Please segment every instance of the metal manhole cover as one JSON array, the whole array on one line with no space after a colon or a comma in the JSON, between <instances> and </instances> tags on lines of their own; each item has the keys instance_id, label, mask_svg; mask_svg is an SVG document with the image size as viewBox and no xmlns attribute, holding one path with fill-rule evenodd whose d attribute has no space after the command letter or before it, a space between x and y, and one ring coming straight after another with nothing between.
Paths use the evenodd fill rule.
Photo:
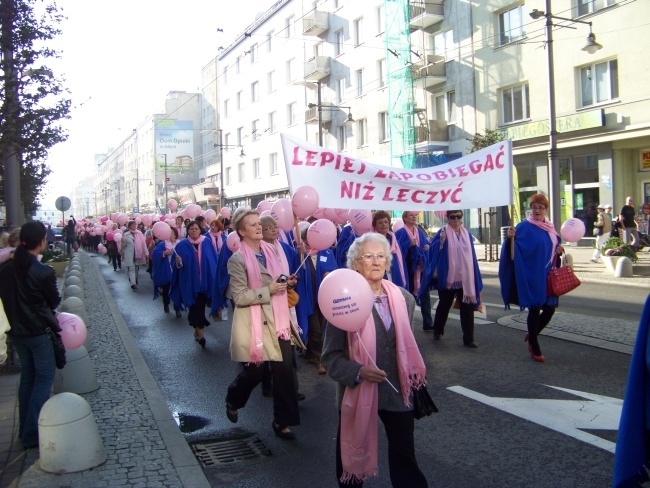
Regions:
<instances>
[{"instance_id":1,"label":"metal manhole cover","mask_svg":"<svg viewBox=\"0 0 650 488\"><path fill-rule=\"evenodd\" d=\"M204 468L219 466L227 466L260 458L273 456L271 452L258 437L253 435L245 437L232 439L205 441L189 444L195 456Z\"/></svg>"}]
</instances>

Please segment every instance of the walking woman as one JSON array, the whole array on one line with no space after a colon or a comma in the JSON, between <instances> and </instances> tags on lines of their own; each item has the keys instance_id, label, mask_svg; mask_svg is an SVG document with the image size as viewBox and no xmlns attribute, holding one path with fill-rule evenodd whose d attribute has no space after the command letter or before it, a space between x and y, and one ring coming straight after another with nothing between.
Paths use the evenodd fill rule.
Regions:
<instances>
[{"instance_id":1,"label":"walking woman","mask_svg":"<svg viewBox=\"0 0 650 488\"><path fill-rule=\"evenodd\" d=\"M69 220L65 227L65 233L66 253L69 257L71 255L73 250L74 244L76 240L76 231L75 229L76 225L76 221L72 215L71 215Z\"/></svg>"},{"instance_id":2,"label":"walking woman","mask_svg":"<svg viewBox=\"0 0 650 488\"><path fill-rule=\"evenodd\" d=\"M518 304L521 310L528 308L527 324L528 330L525 336L531 356L537 362L545 362L537 337L550 321L558 304L558 296L547 296L547 276L551 268L559 264L560 256L564 251L560 243L560 238L553 225L546 217L549 205L548 199L542 194L536 194L530 197L531 215L514 228L508 228L507 238L502 247L499 265L499 276L502 296L507 310L510 303ZM511 239L514 239L514 256L511 255Z\"/></svg>"},{"instance_id":3,"label":"walking woman","mask_svg":"<svg viewBox=\"0 0 650 488\"><path fill-rule=\"evenodd\" d=\"M265 369L263 361L270 361L273 378L273 417L272 428L278 437L288 440L295 440L295 435L288 427L300 425L300 420L292 367L290 317L287 296L287 277L281 278L284 274L282 263L275 248L263 241L262 227L258 213L249 209L238 209L233 216L233 225L241 240L241 248L228 260L228 271L230 275L230 288L236 305L233 316L230 347L232 360L241 363L241 371L228 388L226 399L226 415L233 424L238 421L238 410L245 406L253 389L262 381Z\"/></svg>"},{"instance_id":4,"label":"walking woman","mask_svg":"<svg viewBox=\"0 0 650 488\"><path fill-rule=\"evenodd\" d=\"M384 278L386 270L391 264L392 256L388 241L381 234L370 232L356 239L348 250L347 267L360 273L367 281L375 297L372 314L357 333L349 333L330 324L326 329L322 361L330 377L338 383L337 397L340 413L336 449L336 473L340 487L361 487L364 479L378 475L378 416L383 422L387 436L390 477L393 487L418 488L428 487L426 478L419 468L415 457L413 404L412 391L426 383L426 368L413 334L412 328L415 300L411 294Z\"/></svg>"},{"instance_id":5,"label":"walking woman","mask_svg":"<svg viewBox=\"0 0 650 488\"><path fill-rule=\"evenodd\" d=\"M175 255L175 248L178 241L178 231L172 226L169 240L161 241L155 246L152 255L152 277L154 288L154 301L160 293L162 296L164 309L164 313L169 313L170 298L169 293L173 272L173 268L176 264ZM181 317L181 313L180 309L174 306L176 317Z\"/></svg>"},{"instance_id":6,"label":"walking woman","mask_svg":"<svg viewBox=\"0 0 650 488\"><path fill-rule=\"evenodd\" d=\"M463 210L449 210L447 214L448 225L439 230L432 240L429 251L430 256L424 273L419 294L428 293L431 285L438 290L439 300L433 324L434 340L440 340L443 335L449 312L455 298L460 308L460 320L463 333L463 343L465 347L474 348L478 347L474 341L474 312L480 305L480 295L483 285L474 246L474 237L462 226ZM438 272L434 280L434 270Z\"/></svg>"},{"instance_id":7,"label":"walking woman","mask_svg":"<svg viewBox=\"0 0 650 488\"><path fill-rule=\"evenodd\" d=\"M46 330L61 331L54 313L61 300L59 293L54 269L39 262L36 256L47 247L45 226L41 222L33 221L23 225L20 231L20 243L16 249L13 257L0 267L0 294L11 329L8 333L21 361L21 375L18 395L20 428L19 435L25 448L38 447L38 418L41 408L50 396L50 392L55 374L55 357L52 343Z\"/></svg>"},{"instance_id":8,"label":"walking woman","mask_svg":"<svg viewBox=\"0 0 650 488\"><path fill-rule=\"evenodd\" d=\"M187 238L179 240L175 248L175 268L171 289L171 298L176 309L189 308L188 317L189 325L193 327L195 339L204 350L206 346L206 340L204 336L204 328L211 324L206 317L206 307L210 302L212 295L216 270L216 253L209 239L202 235L202 230L196 220L191 220L186 227Z\"/></svg>"},{"instance_id":9,"label":"walking woman","mask_svg":"<svg viewBox=\"0 0 650 488\"><path fill-rule=\"evenodd\" d=\"M139 266L147 265L149 257L144 235L137 230L135 221L129 221L127 225L127 230L123 235L121 242L122 263L126 268L128 275L129 281L133 290L137 290Z\"/></svg>"}]
</instances>

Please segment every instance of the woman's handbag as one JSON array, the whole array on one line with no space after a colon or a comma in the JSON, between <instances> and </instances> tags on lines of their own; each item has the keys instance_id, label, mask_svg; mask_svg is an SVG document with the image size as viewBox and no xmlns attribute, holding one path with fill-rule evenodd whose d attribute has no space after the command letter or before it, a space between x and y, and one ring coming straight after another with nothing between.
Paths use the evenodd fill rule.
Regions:
<instances>
[{"instance_id":1,"label":"woman's handbag","mask_svg":"<svg viewBox=\"0 0 650 488\"><path fill-rule=\"evenodd\" d=\"M413 410L415 419L420 419L433 413L437 413L438 409L434 403L425 385L423 385L418 389L413 391L413 402L414 406Z\"/></svg>"},{"instance_id":2,"label":"woman's handbag","mask_svg":"<svg viewBox=\"0 0 650 488\"><path fill-rule=\"evenodd\" d=\"M55 360L56 365L57 369L63 369L66 364L66 350L61 337L59 333L55 331L48 327L46 331L53 345Z\"/></svg>"},{"instance_id":3,"label":"woman's handbag","mask_svg":"<svg viewBox=\"0 0 650 488\"><path fill-rule=\"evenodd\" d=\"M547 277L547 296L560 296L569 292L578 287L581 283L578 277L574 273L570 266L563 266L551 268Z\"/></svg>"},{"instance_id":4,"label":"woman's handbag","mask_svg":"<svg viewBox=\"0 0 650 488\"><path fill-rule=\"evenodd\" d=\"M287 294L288 304L289 308L295 307L298 304L299 300L299 295L294 289L290 288L288 289L287 290Z\"/></svg>"}]
</instances>

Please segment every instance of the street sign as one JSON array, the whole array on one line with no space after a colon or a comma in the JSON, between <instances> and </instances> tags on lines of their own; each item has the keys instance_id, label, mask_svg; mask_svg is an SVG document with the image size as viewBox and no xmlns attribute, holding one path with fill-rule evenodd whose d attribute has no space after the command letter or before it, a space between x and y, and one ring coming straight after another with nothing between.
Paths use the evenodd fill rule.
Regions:
<instances>
[{"instance_id":1,"label":"street sign","mask_svg":"<svg viewBox=\"0 0 650 488\"><path fill-rule=\"evenodd\" d=\"M71 202L69 198L64 196L61 196L56 199L55 204L57 210L64 212L68 210L71 206Z\"/></svg>"},{"instance_id":2,"label":"street sign","mask_svg":"<svg viewBox=\"0 0 650 488\"><path fill-rule=\"evenodd\" d=\"M164 179L166 180L164 181L169 182L170 180L170 178L168 177Z\"/></svg>"},{"instance_id":3,"label":"street sign","mask_svg":"<svg viewBox=\"0 0 650 488\"><path fill-rule=\"evenodd\" d=\"M133 206L132 213L136 214L134 213L139 213L139 207L135 206L134 208Z\"/></svg>"}]
</instances>

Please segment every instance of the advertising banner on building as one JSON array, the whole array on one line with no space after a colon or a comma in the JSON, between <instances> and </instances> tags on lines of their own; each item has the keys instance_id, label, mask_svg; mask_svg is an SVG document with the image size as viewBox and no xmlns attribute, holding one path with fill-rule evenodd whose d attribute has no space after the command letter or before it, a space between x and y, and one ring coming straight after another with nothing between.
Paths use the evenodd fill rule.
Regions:
<instances>
[{"instance_id":1,"label":"advertising banner on building","mask_svg":"<svg viewBox=\"0 0 650 488\"><path fill-rule=\"evenodd\" d=\"M155 121L155 158L157 171L165 171L165 165L168 173L192 172L194 165L193 121L189 121L164 119Z\"/></svg>"},{"instance_id":2,"label":"advertising banner on building","mask_svg":"<svg viewBox=\"0 0 650 488\"><path fill-rule=\"evenodd\" d=\"M281 134L286 169L291 193L303 186L312 186L319 193L319 206L325 208L412 210L426 211L459 209L511 205L513 196L512 177L513 162L511 141L504 141L445 164L419 169L405 169L373 164L317 146L285 134Z\"/></svg>"}]
</instances>

